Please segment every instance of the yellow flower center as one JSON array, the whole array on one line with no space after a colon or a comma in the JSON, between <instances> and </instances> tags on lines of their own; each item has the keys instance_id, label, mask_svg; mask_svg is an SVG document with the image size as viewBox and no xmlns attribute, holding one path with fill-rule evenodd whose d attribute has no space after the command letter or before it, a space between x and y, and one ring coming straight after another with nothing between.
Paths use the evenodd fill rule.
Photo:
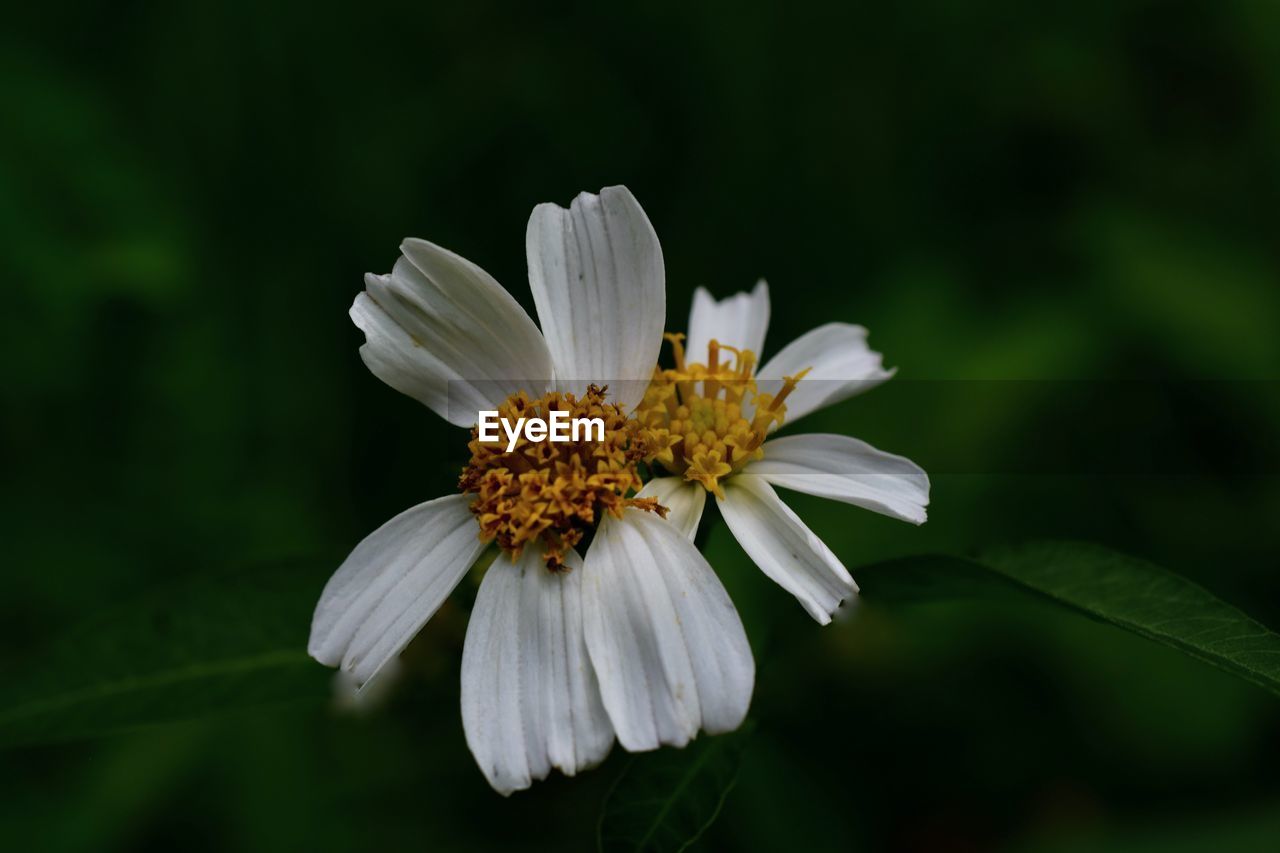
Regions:
<instances>
[{"instance_id":1,"label":"yellow flower center","mask_svg":"<svg viewBox=\"0 0 1280 853\"><path fill-rule=\"evenodd\" d=\"M664 336L672 343L675 369L657 369L635 416L648 431L653 457L669 471L703 485L705 489L723 498L720 481L743 468L748 462L763 457L762 445L770 430L785 420L785 400L807 371L786 379L777 396L759 392L754 376L756 357L751 351L732 348L710 340L706 363L687 363L680 333Z\"/></svg>"},{"instance_id":2,"label":"yellow flower center","mask_svg":"<svg viewBox=\"0 0 1280 853\"><path fill-rule=\"evenodd\" d=\"M620 516L626 505L667 514L655 499L629 497L642 486L637 464L652 461L652 435L638 421L626 417L619 406L604 402L607 389L591 385L580 400L572 394L553 392L532 400L523 391L509 397L499 409L499 416L514 424L521 418L551 418L551 411L565 411L569 418L600 418L605 424L603 440L586 440L596 437L593 430L585 430L582 441L531 441L522 434L508 453L506 437L482 442L475 428L468 446L473 456L459 480L460 491L478 495L470 508L479 521L481 540L496 543L516 559L528 544L540 543L548 568L562 570L565 556L607 512Z\"/></svg>"}]
</instances>

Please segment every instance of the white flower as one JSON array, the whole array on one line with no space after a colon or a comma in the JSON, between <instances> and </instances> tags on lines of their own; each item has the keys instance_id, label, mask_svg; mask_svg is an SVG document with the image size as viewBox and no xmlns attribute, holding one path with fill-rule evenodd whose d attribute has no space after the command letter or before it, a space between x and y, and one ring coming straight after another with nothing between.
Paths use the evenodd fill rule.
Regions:
<instances>
[{"instance_id":1,"label":"white flower","mask_svg":"<svg viewBox=\"0 0 1280 853\"><path fill-rule=\"evenodd\" d=\"M464 259L426 241L406 239L391 275L370 275L350 314L368 339L360 352L372 373L460 427L473 428L480 410L519 411L584 408L608 420L605 442L523 444L511 453L471 438L472 459L455 494L437 498L400 513L360 543L329 581L315 610L308 653L366 685L389 666L465 575L491 540L505 549L483 577L467 631L462 664L461 707L467 741L490 785L503 794L527 787L555 767L569 774L602 761L616 737L630 751L685 744L702 729L712 733L735 729L745 716L753 688L754 664L740 619L714 572L687 539L652 513L654 502L627 497L640 483L636 465L645 445L637 422L622 416L642 398L660 352L665 311L664 270L659 242L641 207L624 187L578 196L568 210L546 203L534 209L526 234L529 276L542 332L494 278ZM584 555L576 550L587 533L595 535ZM597 384L608 384L617 394L607 402Z\"/></svg>"},{"instance_id":2,"label":"white flower","mask_svg":"<svg viewBox=\"0 0 1280 853\"><path fill-rule=\"evenodd\" d=\"M775 486L842 501L917 524L925 522L930 485L926 473L908 459L877 450L859 439L833 434L808 434L765 440L778 425L840 401L889 379L894 373L883 369L881 355L868 349L865 328L843 323L827 323L796 339L756 371L756 358L764 343L770 312L768 288L762 280L754 290L717 302L701 287L695 293L686 348L671 334L677 367L658 372L636 416L653 430L666 431L666 450L657 458L673 476L654 478L641 493L670 508L669 519L692 539L701 518L707 491L715 494L723 518L745 551L765 574L795 596L814 619L825 625L843 601L857 593L856 583L835 555L776 494Z\"/></svg>"}]
</instances>

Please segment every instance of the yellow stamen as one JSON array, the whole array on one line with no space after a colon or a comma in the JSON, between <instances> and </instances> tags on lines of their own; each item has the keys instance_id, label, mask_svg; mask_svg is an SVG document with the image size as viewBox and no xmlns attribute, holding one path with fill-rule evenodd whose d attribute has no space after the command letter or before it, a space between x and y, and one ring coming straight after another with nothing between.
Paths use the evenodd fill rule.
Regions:
<instances>
[{"instance_id":1,"label":"yellow stamen","mask_svg":"<svg viewBox=\"0 0 1280 853\"><path fill-rule=\"evenodd\" d=\"M683 345L683 341L686 336L682 333L664 333L664 338L672 344L673 356L677 370L682 371L685 369L685 354Z\"/></svg>"},{"instance_id":2,"label":"yellow stamen","mask_svg":"<svg viewBox=\"0 0 1280 853\"><path fill-rule=\"evenodd\" d=\"M713 339L708 344L707 377L704 381L703 394L706 398L715 398L718 393L718 384L717 379L719 368L719 342Z\"/></svg>"},{"instance_id":3,"label":"yellow stamen","mask_svg":"<svg viewBox=\"0 0 1280 853\"><path fill-rule=\"evenodd\" d=\"M649 432L648 440L654 449L653 461L691 482L698 482L707 490L723 498L721 481L763 455L762 446L769 432L785 420L785 400L809 371L785 378L778 395L761 394L754 378L756 355L748 350L725 346L714 340L709 342L706 363L689 363L679 335L666 335L673 345L676 367L667 371L658 367L635 416ZM722 352L734 357L722 362Z\"/></svg>"},{"instance_id":4,"label":"yellow stamen","mask_svg":"<svg viewBox=\"0 0 1280 853\"><path fill-rule=\"evenodd\" d=\"M601 418L605 421L604 440L522 442L508 454L504 440L482 442L475 428L468 446L473 454L458 483L462 492L477 494L471 508L479 523L481 541L493 541L516 559L529 544L541 544L548 569L564 570L564 557L607 512L619 517L628 506L665 515L666 511L655 499L628 497L640 489L639 462L653 463L672 456L669 436L657 434L634 419L628 419L616 405L605 402L606 390L592 385L580 399L571 394L552 392L533 400L522 392L513 395L498 409L499 416L513 422L520 417L548 417L552 410L566 411L569 417Z\"/></svg>"}]
</instances>

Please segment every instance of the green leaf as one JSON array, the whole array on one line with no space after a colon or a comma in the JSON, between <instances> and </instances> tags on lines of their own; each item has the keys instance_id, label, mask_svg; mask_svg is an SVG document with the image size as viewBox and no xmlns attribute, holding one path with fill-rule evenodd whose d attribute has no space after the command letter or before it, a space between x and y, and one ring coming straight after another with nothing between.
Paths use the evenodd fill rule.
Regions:
<instances>
[{"instance_id":1,"label":"green leaf","mask_svg":"<svg viewBox=\"0 0 1280 853\"><path fill-rule=\"evenodd\" d=\"M26 672L7 674L0 692L0 747L65 740L195 717L215 711L289 701L323 701L329 694L329 671L307 657L305 649L311 611L325 577L314 562L262 567L170 585L95 618L29 661Z\"/></svg>"},{"instance_id":2,"label":"green leaf","mask_svg":"<svg viewBox=\"0 0 1280 853\"><path fill-rule=\"evenodd\" d=\"M686 850L714 822L737 779L743 751L752 726L749 721L738 732L716 736L703 736L681 750L665 749L633 756L611 788L602 806L597 832L597 842L599 851L631 851L653 853Z\"/></svg>"},{"instance_id":3,"label":"green leaf","mask_svg":"<svg viewBox=\"0 0 1280 853\"><path fill-rule=\"evenodd\" d=\"M865 601L895 603L1028 593L1176 649L1280 695L1280 636L1194 583L1153 564L1091 543L1044 542L982 551L973 560L939 556L910 557L873 566L857 572Z\"/></svg>"}]
</instances>

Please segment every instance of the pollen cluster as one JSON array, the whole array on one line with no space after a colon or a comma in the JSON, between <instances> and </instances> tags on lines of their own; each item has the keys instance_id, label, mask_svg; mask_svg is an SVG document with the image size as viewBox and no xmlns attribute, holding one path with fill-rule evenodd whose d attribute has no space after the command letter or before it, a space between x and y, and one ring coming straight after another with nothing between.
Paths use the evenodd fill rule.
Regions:
<instances>
[{"instance_id":1,"label":"pollen cluster","mask_svg":"<svg viewBox=\"0 0 1280 853\"><path fill-rule=\"evenodd\" d=\"M627 418L619 406L605 402L607 388L591 385L581 399L570 393L552 392L534 399L521 392L510 396L497 412L513 424L520 418L551 418L551 411L565 411L569 418L601 418L605 425L603 440L559 441L531 441L522 436L508 453L505 440L481 441L475 428L468 446L472 456L459 481L460 491L478 495L470 508L479 521L481 540L496 543L515 558L528 546L542 547L547 566L554 570L564 569L564 557L607 512L619 517L626 505L666 514L654 499L631 497L642 485L637 465L653 460L653 434L633 418Z\"/></svg>"},{"instance_id":2,"label":"pollen cluster","mask_svg":"<svg viewBox=\"0 0 1280 853\"><path fill-rule=\"evenodd\" d=\"M650 431L655 460L671 472L703 485L706 490L723 497L720 481L763 455L762 446L770 430L781 423L786 415L784 402L804 373L787 378L776 396L759 392L754 377L756 357L750 350L739 350L710 340L706 363L687 363L681 335L669 334L665 337L672 343L675 365L673 369L658 368L635 415L638 421Z\"/></svg>"}]
</instances>

